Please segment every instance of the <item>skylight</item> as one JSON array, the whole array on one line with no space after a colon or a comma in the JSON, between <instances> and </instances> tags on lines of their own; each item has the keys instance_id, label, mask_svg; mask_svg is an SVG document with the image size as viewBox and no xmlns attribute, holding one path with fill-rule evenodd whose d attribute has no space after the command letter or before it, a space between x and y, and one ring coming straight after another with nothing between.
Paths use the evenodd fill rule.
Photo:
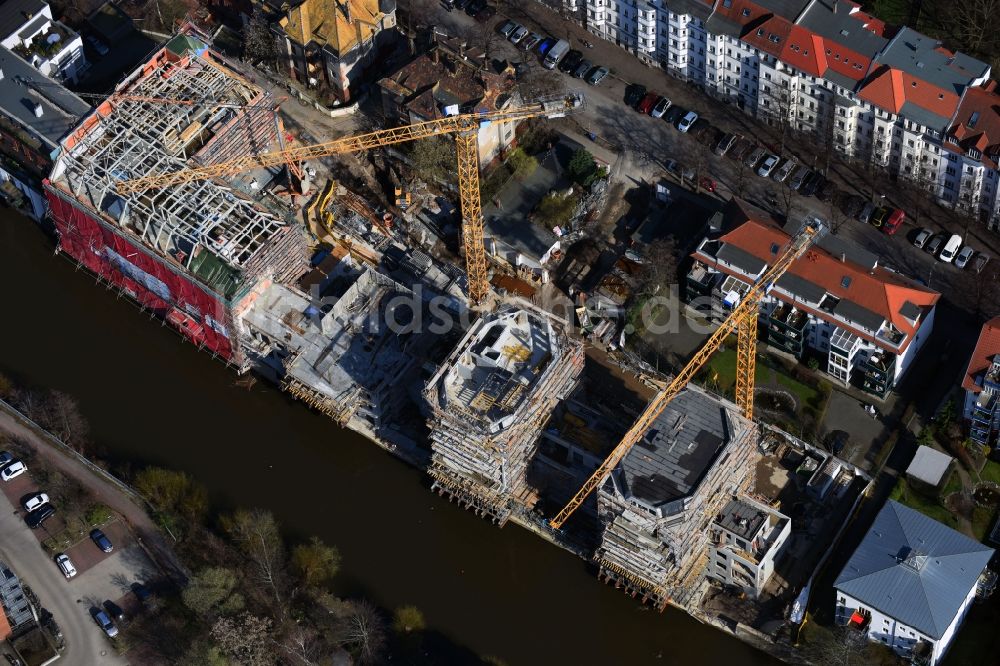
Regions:
<instances>
[{"instance_id":1,"label":"skylight","mask_svg":"<svg viewBox=\"0 0 1000 666\"><path fill-rule=\"evenodd\" d=\"M750 16L750 12L751 13L749 8L744 8L742 11L742 15L746 17L746 16Z\"/></svg>"},{"instance_id":2,"label":"skylight","mask_svg":"<svg viewBox=\"0 0 1000 666\"><path fill-rule=\"evenodd\" d=\"M978 121L980 115L978 111L974 111L971 115L967 123L967 125L970 129L974 129Z\"/></svg>"},{"instance_id":3,"label":"skylight","mask_svg":"<svg viewBox=\"0 0 1000 666\"><path fill-rule=\"evenodd\" d=\"M843 276L841 282L841 286L845 289L849 287L853 279L849 276Z\"/></svg>"},{"instance_id":4,"label":"skylight","mask_svg":"<svg viewBox=\"0 0 1000 666\"><path fill-rule=\"evenodd\" d=\"M772 255L776 255L778 252L780 248L779 244L775 243L772 243L770 247L770 251Z\"/></svg>"}]
</instances>

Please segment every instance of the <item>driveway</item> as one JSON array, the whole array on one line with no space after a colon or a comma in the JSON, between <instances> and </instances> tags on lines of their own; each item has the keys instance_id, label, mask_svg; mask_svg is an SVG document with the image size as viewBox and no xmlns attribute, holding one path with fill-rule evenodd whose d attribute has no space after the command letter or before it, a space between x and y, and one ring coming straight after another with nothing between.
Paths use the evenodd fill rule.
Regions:
<instances>
[{"instance_id":1,"label":"driveway","mask_svg":"<svg viewBox=\"0 0 1000 666\"><path fill-rule=\"evenodd\" d=\"M63 633L67 648L59 664L67 666L81 666L127 664L126 660L115 654L111 645L89 615L89 605L81 599L74 580L67 581L50 558L45 554L31 530L24 523L21 515L4 494L0 494L0 556L24 583L32 588L42 605L53 614Z\"/></svg>"}]
</instances>

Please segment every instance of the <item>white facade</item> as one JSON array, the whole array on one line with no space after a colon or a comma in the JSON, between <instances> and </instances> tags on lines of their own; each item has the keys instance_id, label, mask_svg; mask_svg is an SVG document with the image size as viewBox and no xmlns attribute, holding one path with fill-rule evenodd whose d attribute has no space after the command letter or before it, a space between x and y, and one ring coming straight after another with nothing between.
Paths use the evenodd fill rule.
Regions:
<instances>
[{"instance_id":1,"label":"white facade","mask_svg":"<svg viewBox=\"0 0 1000 666\"><path fill-rule=\"evenodd\" d=\"M941 637L937 639L925 635L874 608L869 607L865 604L837 589L836 619L838 624L845 625L849 624L852 614L856 612L868 619L863 629L870 640L883 643L904 657L910 656L915 645L920 641L929 645L931 650L928 666L936 666L942 659L951 644L958 629L962 623L976 594L976 587L972 586L957 614Z\"/></svg>"},{"instance_id":2,"label":"white facade","mask_svg":"<svg viewBox=\"0 0 1000 666\"><path fill-rule=\"evenodd\" d=\"M759 526L747 525L745 519L737 517L735 521L716 519L711 526L713 544L711 548L707 576L725 584L741 588L747 594L755 598L759 597L774 570L775 562L782 552L791 532L791 521L788 517L761 503L742 495L735 504L740 504L761 514L764 518Z\"/></svg>"},{"instance_id":3,"label":"white facade","mask_svg":"<svg viewBox=\"0 0 1000 666\"><path fill-rule=\"evenodd\" d=\"M43 74L57 80L63 80L75 83L88 66L83 51L83 42L79 35L63 24L53 19L50 7L46 3L40 13L25 19L24 23L9 35L3 35L0 44L17 53Z\"/></svg>"}]
</instances>

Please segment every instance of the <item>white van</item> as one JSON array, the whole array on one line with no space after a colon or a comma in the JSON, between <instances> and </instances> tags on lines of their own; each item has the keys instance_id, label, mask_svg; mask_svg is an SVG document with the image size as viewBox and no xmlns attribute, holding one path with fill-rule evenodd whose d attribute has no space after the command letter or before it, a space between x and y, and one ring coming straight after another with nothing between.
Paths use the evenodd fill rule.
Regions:
<instances>
[{"instance_id":1,"label":"white van","mask_svg":"<svg viewBox=\"0 0 1000 666\"><path fill-rule=\"evenodd\" d=\"M962 245L962 237L957 234L953 234L947 241L938 258L942 261L948 263L952 262Z\"/></svg>"},{"instance_id":2,"label":"white van","mask_svg":"<svg viewBox=\"0 0 1000 666\"><path fill-rule=\"evenodd\" d=\"M547 69L553 69L560 62L570 49L570 44L565 40L559 40L547 53L543 61L543 66Z\"/></svg>"}]
</instances>

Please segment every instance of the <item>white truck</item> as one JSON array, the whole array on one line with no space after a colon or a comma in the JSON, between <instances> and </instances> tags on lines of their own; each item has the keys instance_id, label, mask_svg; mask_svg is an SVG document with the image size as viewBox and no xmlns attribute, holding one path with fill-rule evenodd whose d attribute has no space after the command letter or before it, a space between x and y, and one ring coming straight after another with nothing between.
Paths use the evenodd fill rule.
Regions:
<instances>
[{"instance_id":1,"label":"white truck","mask_svg":"<svg viewBox=\"0 0 1000 666\"><path fill-rule=\"evenodd\" d=\"M565 40L559 40L546 54L542 65L547 69L554 69L570 49L570 44Z\"/></svg>"}]
</instances>

